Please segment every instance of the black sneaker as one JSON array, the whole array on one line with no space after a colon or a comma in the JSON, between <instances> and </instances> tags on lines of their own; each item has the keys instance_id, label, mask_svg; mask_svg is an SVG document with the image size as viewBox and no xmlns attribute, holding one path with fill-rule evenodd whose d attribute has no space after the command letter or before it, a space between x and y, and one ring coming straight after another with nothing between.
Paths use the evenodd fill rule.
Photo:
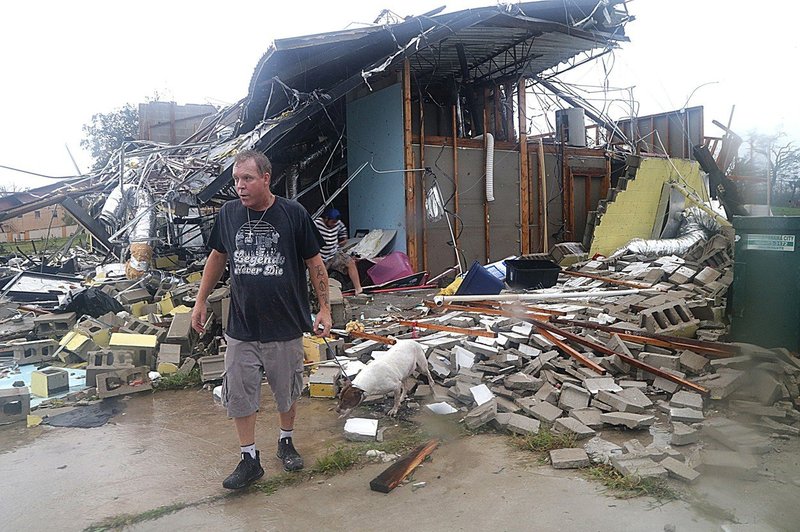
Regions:
<instances>
[{"instance_id":1,"label":"black sneaker","mask_svg":"<svg viewBox=\"0 0 800 532\"><path fill-rule=\"evenodd\" d=\"M293 446L292 439L293 438L287 437L279 440L277 456L283 463L285 471L298 471L304 467L304 463L302 458Z\"/></svg>"},{"instance_id":2,"label":"black sneaker","mask_svg":"<svg viewBox=\"0 0 800 532\"><path fill-rule=\"evenodd\" d=\"M249 453L242 453L242 458L233 473L228 476L223 482L223 487L229 489L241 489L247 486L264 475L264 470L261 465L259 451L256 451L256 457L252 458Z\"/></svg>"}]
</instances>

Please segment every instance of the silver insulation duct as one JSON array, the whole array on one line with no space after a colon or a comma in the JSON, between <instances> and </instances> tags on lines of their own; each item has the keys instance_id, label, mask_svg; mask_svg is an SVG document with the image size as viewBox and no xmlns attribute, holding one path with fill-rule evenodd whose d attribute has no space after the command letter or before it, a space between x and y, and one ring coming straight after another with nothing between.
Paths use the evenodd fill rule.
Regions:
<instances>
[{"instance_id":1,"label":"silver insulation duct","mask_svg":"<svg viewBox=\"0 0 800 532\"><path fill-rule=\"evenodd\" d=\"M615 258L630 253L653 257L672 255L681 255L687 252L690 247L699 241L706 239L718 232L721 228L717 220L711 215L698 207L689 207L681 213L682 220L678 231L679 237L667 239L633 239L625 246L615 251L610 258Z\"/></svg>"},{"instance_id":2,"label":"silver insulation duct","mask_svg":"<svg viewBox=\"0 0 800 532\"><path fill-rule=\"evenodd\" d=\"M100 221L102 222L114 232L120 225L124 215L129 198L126 193L131 190L134 185L119 185L112 190L105 202L99 217Z\"/></svg>"},{"instance_id":3,"label":"silver insulation duct","mask_svg":"<svg viewBox=\"0 0 800 532\"><path fill-rule=\"evenodd\" d=\"M126 212L133 211L132 224L128 232L128 242L148 242L152 238L155 225L155 211L153 207L153 200L148 190L143 187L137 187L133 184L119 185L111 191L99 216L100 221L102 222L114 232L124 224L126 217Z\"/></svg>"},{"instance_id":4,"label":"silver insulation duct","mask_svg":"<svg viewBox=\"0 0 800 532\"><path fill-rule=\"evenodd\" d=\"M153 236L155 225L155 211L152 197L149 192L144 187L140 187L136 192L135 197L136 198L135 205L134 224L130 229L128 235L129 243L140 242L149 242Z\"/></svg>"}]
</instances>

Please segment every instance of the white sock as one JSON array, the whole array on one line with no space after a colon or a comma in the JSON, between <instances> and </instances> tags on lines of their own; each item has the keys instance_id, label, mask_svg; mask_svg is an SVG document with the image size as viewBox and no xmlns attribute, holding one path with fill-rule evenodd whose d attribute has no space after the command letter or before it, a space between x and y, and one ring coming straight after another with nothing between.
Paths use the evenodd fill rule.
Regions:
<instances>
[{"instance_id":1,"label":"white sock","mask_svg":"<svg viewBox=\"0 0 800 532\"><path fill-rule=\"evenodd\" d=\"M280 430L280 434L279 439L281 440L285 438L292 438L293 432L293 430L288 430L288 431L281 428Z\"/></svg>"},{"instance_id":2,"label":"white sock","mask_svg":"<svg viewBox=\"0 0 800 532\"><path fill-rule=\"evenodd\" d=\"M239 447L241 448L241 453L243 454L247 453L248 454L254 459L256 458L256 448L255 443L248 445Z\"/></svg>"}]
</instances>

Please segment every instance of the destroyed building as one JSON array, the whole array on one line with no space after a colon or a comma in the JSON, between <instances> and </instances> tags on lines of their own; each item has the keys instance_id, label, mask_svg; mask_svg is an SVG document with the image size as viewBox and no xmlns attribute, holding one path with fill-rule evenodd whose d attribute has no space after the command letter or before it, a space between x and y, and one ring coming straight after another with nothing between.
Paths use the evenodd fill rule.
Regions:
<instances>
[{"instance_id":1,"label":"destroyed building","mask_svg":"<svg viewBox=\"0 0 800 532\"><path fill-rule=\"evenodd\" d=\"M273 191L301 202L314 216L333 203L346 214L352 233L380 230L391 236L380 246L406 254L415 278L395 299L381 299L383 283L369 295L345 299L335 282L330 297L339 310L335 341L304 337L310 397L334 398L343 382L364 370L398 339L414 339L423 346L432 377L409 381L403 414L445 415L473 431L487 426L524 437L549 432L568 436L572 444L548 455L555 469L607 464L620 475L696 481L700 473L721 473L754 480L764 457L783 440L800 434L798 338L794 318L753 317L742 302L732 304L731 286L763 291L735 278L760 250L788 251L788 241L755 234L752 244L735 217L747 213L726 174L741 140L726 126L718 139L706 135L702 107L612 121L567 89L558 75L626 42L625 26L631 19L623 1L544 1L443 13L440 9L396 23L275 41L256 66L245 99L218 113L182 144L128 144L95 174L0 200L0 219L59 203L90 232L99 253L80 254L66 246L53 257L35 257L7 271L2 294L12 303L3 310L0 359L28 369L36 403L70 389L71 372L52 364L85 370L81 399L94 394L103 399L149 390L162 376L194 373L217 394L224 366L228 292L224 283L209 297L211 334L197 336L188 319L198 285L209 227L220 204L237 196L231 182L233 156L242 149L260 149L273 160ZM565 103L550 134L528 137L526 89L537 84ZM344 422L345 439L374 441L385 426L386 397L372 397L363 417ZM26 419L32 396L17 388L0 399L20 408L4 415L11 421ZM730 328L737 321L757 324L763 345L753 345L752 327ZM667 436L658 441L650 435L654 426ZM434 287L428 278L448 279Z\"/></svg>"}]
</instances>

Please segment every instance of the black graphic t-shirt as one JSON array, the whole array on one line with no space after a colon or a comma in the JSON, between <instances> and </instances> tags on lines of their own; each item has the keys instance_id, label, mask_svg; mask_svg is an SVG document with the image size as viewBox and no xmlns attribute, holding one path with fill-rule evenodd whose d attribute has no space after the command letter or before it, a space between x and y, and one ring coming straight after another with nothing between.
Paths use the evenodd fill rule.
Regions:
<instances>
[{"instance_id":1,"label":"black graphic t-shirt","mask_svg":"<svg viewBox=\"0 0 800 532\"><path fill-rule=\"evenodd\" d=\"M227 255L231 279L231 305L226 333L237 340L269 342L293 340L312 328L304 261L319 253L320 247L316 230L308 213L299 203L276 196L275 201L266 211L249 210L242 205L240 200L232 200L223 205L219 213L209 241L209 247Z\"/></svg>"}]
</instances>

